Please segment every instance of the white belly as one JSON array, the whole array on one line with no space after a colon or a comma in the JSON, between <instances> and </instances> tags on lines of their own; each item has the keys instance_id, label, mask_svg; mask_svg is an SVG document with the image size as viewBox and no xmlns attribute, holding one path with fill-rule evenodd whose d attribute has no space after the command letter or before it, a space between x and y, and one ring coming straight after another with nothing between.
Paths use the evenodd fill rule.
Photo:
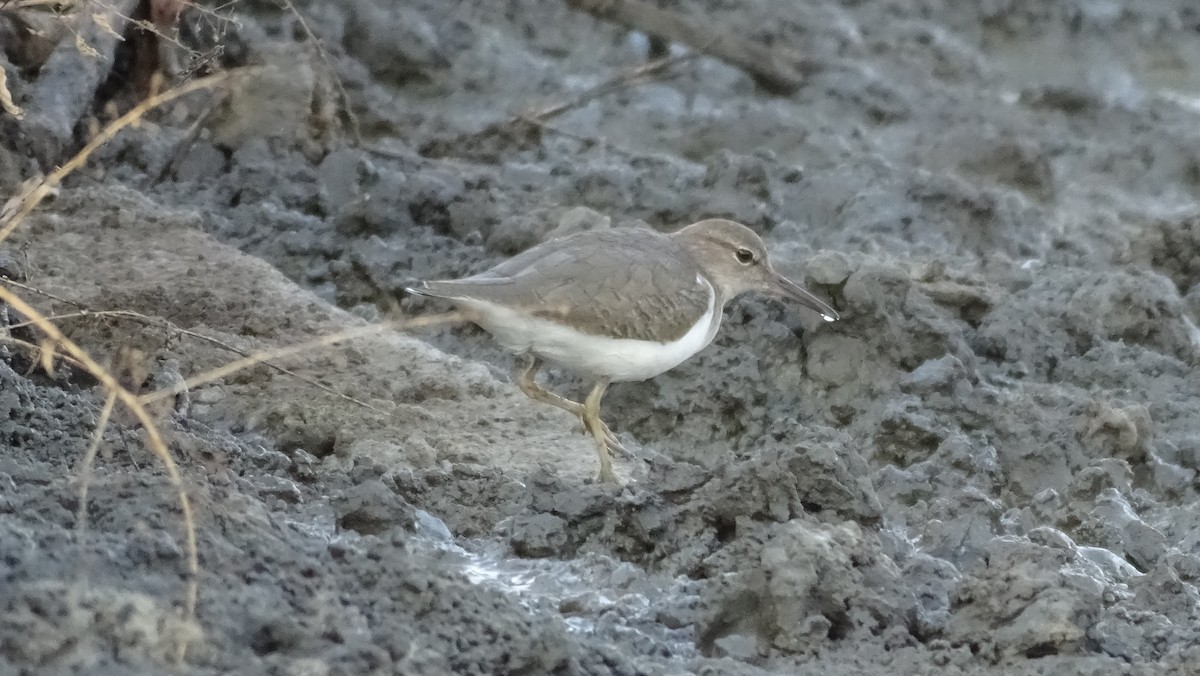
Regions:
<instances>
[{"instance_id":1,"label":"white belly","mask_svg":"<svg viewBox=\"0 0 1200 676\"><path fill-rule=\"evenodd\" d=\"M663 343L652 341L612 338L586 334L541 318L531 317L491 303L462 299L456 302L478 313L477 323L486 330L506 349L518 354L532 353L545 360L588 376L608 379L614 382L646 380L673 368L706 347L716 332L714 323L720 320L720 308L715 308L715 295L711 289L707 311L684 336L674 341Z\"/></svg>"}]
</instances>

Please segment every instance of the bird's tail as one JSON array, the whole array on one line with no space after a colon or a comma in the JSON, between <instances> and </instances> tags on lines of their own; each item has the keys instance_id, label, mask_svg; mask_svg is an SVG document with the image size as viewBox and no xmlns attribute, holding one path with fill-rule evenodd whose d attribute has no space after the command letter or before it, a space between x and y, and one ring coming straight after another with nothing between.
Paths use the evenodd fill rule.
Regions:
<instances>
[{"instance_id":1,"label":"bird's tail","mask_svg":"<svg viewBox=\"0 0 1200 676\"><path fill-rule=\"evenodd\" d=\"M465 288L461 280L447 281L415 281L403 287L406 292L415 295L452 300L470 299L471 295L469 291L469 287Z\"/></svg>"},{"instance_id":2,"label":"bird's tail","mask_svg":"<svg viewBox=\"0 0 1200 676\"><path fill-rule=\"evenodd\" d=\"M439 295L429 289L430 282L421 280L414 280L403 284L402 289L409 294L423 296L431 296L435 297Z\"/></svg>"},{"instance_id":3,"label":"bird's tail","mask_svg":"<svg viewBox=\"0 0 1200 676\"><path fill-rule=\"evenodd\" d=\"M494 278L474 277L465 279L437 281L414 281L403 286L404 291L411 294L454 300L488 300L490 295L489 291L497 287L502 287L512 282L505 278Z\"/></svg>"}]
</instances>

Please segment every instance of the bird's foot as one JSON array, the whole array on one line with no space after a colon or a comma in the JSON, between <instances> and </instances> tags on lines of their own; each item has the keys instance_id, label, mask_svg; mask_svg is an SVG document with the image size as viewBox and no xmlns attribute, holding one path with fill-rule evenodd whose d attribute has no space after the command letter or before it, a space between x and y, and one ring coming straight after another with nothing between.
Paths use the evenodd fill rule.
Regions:
<instances>
[{"instance_id":1,"label":"bird's foot","mask_svg":"<svg viewBox=\"0 0 1200 676\"><path fill-rule=\"evenodd\" d=\"M618 479L612 467L612 458L614 454L619 454L625 458L633 458L632 453L622 445L610 428L598 417L589 419L582 417L585 430L594 440L597 446L600 466L598 477L598 482L618 484L624 483Z\"/></svg>"},{"instance_id":2,"label":"bird's foot","mask_svg":"<svg viewBox=\"0 0 1200 676\"><path fill-rule=\"evenodd\" d=\"M581 426L581 433L591 436L597 440L597 443L603 443L609 452L624 459L629 460L636 459L633 453L622 444L614 432L602 420L596 419L596 425L597 429L594 431L590 428L587 420L582 416L580 416Z\"/></svg>"},{"instance_id":3,"label":"bird's foot","mask_svg":"<svg viewBox=\"0 0 1200 676\"><path fill-rule=\"evenodd\" d=\"M610 465L602 465L596 480L598 483L613 484L621 484L624 482L620 480L612 469Z\"/></svg>"}]
</instances>

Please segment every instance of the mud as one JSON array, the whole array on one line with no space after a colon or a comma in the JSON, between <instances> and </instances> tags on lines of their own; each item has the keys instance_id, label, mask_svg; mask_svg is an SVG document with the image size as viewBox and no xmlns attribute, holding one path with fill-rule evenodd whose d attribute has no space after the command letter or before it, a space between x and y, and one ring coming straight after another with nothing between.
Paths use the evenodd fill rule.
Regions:
<instances>
[{"instance_id":1,"label":"mud","mask_svg":"<svg viewBox=\"0 0 1200 676\"><path fill-rule=\"evenodd\" d=\"M778 268L831 301L844 317L836 325L777 301L745 297L731 307L714 346L652 382L615 385L605 399L606 418L637 457L617 463L625 486L594 484L595 450L567 414L528 401L510 381L515 361L472 327L388 333L278 362L323 388L261 365L193 391L159 416L196 506L202 572L196 621L180 618L186 575L180 516L164 474L128 418L107 430L92 480L88 531L75 535L76 472L104 399L92 380L67 365L46 376L20 348L7 348L0 378L0 673L162 673L179 641L189 645L180 673L1195 674L1200 663L1200 421L1200 104L1200 17L1187 2L667 3L755 37L800 48L810 63L805 87L786 99L762 93L745 74L708 57L678 66L677 75L594 100L530 133L478 136L484 127L571 96L646 58L647 38L575 14L562 3L414 2L397 12L374 0L305 4L370 143L392 153L355 148L321 121L338 94L293 16L269 3L242 2L229 51L276 70L217 110L181 155L184 128L170 118L123 133L5 244L4 270L19 267L30 285L94 309L130 310L247 351L288 344L402 312L439 312L440 305L402 297L406 280L468 274L558 233L628 225L669 229L705 217L733 217L764 234ZM145 320L63 318L67 334L106 361L123 346L140 348L159 383L234 359L223 347ZM32 170L29 157L0 151L0 180L8 192ZM577 396L584 384L551 371L552 387ZM25 294L47 312L73 312L64 301ZM9 75L15 97L29 89Z\"/></svg>"}]
</instances>

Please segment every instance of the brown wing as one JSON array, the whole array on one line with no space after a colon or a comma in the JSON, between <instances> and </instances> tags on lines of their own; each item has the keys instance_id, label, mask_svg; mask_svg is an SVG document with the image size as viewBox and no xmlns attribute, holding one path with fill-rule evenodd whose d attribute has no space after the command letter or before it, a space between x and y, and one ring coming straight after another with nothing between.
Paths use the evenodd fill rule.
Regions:
<instances>
[{"instance_id":1,"label":"brown wing","mask_svg":"<svg viewBox=\"0 0 1200 676\"><path fill-rule=\"evenodd\" d=\"M583 233L547 242L505 261L481 274L459 280L427 282L417 292L452 299L474 299L502 305L537 317L566 321L589 333L631 339L669 341L682 337L705 312L710 301L711 287L698 280L698 269L672 238L647 229L617 229Z\"/></svg>"}]
</instances>

